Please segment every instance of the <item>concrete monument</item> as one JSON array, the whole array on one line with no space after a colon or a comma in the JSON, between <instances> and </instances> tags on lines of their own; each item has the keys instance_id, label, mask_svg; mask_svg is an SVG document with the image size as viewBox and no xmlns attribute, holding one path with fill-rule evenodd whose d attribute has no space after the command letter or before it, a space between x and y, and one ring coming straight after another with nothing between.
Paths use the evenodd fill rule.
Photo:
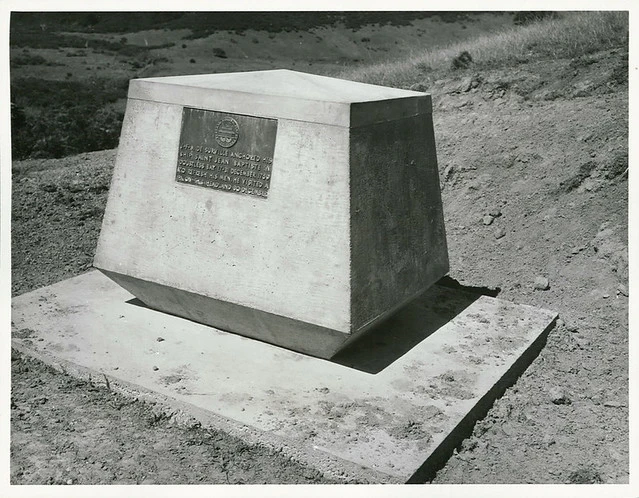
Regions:
<instances>
[{"instance_id":1,"label":"concrete monument","mask_svg":"<svg viewBox=\"0 0 639 498\"><path fill-rule=\"evenodd\" d=\"M131 82L113 179L94 263L97 268L151 308L319 357L330 358L345 345L422 293L449 270L431 111L430 95L284 70L253 72L140 79Z\"/></svg>"}]
</instances>

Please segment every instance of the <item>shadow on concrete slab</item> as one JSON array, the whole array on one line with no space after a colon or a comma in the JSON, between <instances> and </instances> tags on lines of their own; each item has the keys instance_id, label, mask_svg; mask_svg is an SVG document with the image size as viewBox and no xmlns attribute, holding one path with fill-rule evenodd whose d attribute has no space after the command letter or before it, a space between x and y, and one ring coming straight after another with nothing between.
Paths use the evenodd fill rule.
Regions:
<instances>
[{"instance_id":1,"label":"shadow on concrete slab","mask_svg":"<svg viewBox=\"0 0 639 498\"><path fill-rule=\"evenodd\" d=\"M413 301L367 332L340 351L328 361L371 374L377 374L389 366L462 312L482 296L496 297L501 289L465 286L447 275ZM150 309L144 302L137 298L132 298L126 303Z\"/></svg>"},{"instance_id":2,"label":"shadow on concrete slab","mask_svg":"<svg viewBox=\"0 0 639 498\"><path fill-rule=\"evenodd\" d=\"M330 361L371 374L379 373L404 355L421 342L457 316L483 295L496 297L500 289L464 286L447 276L440 280L423 294L337 353Z\"/></svg>"}]
</instances>

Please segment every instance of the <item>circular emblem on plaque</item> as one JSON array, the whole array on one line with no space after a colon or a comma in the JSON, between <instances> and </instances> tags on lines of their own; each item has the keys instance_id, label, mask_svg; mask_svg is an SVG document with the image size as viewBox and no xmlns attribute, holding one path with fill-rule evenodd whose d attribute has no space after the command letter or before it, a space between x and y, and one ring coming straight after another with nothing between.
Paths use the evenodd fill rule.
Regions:
<instances>
[{"instance_id":1,"label":"circular emblem on plaque","mask_svg":"<svg viewBox=\"0 0 639 498\"><path fill-rule=\"evenodd\" d=\"M228 117L221 120L217 125L215 131L215 140L221 147L228 148L233 146L237 141L239 137L239 124L233 119Z\"/></svg>"}]
</instances>

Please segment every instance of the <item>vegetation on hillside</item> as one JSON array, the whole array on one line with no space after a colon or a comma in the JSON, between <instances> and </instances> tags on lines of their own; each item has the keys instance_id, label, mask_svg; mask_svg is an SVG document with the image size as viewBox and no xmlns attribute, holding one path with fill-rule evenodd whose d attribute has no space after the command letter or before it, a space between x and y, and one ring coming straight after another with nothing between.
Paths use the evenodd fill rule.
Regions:
<instances>
[{"instance_id":1,"label":"vegetation on hillside","mask_svg":"<svg viewBox=\"0 0 639 498\"><path fill-rule=\"evenodd\" d=\"M123 114L108 106L125 95L128 82L99 81L95 80L86 82L70 81L47 81L34 78L27 78L14 81L11 90L12 153L14 158L41 157L52 157L57 158L80 152L108 149L116 147L118 143Z\"/></svg>"},{"instance_id":2,"label":"vegetation on hillside","mask_svg":"<svg viewBox=\"0 0 639 498\"><path fill-rule=\"evenodd\" d=\"M125 33L156 29L174 30L187 28L192 31L190 38L202 38L218 31L229 31L242 32L250 29L275 33L283 31L302 31L325 26L342 25L350 29L355 29L365 25L376 24L408 25L412 20L438 16L443 22L456 22L464 20L469 16L466 12L401 11L301 12L272 11L268 12L228 12L96 12L74 13L65 12L55 13L15 13L12 17L12 26L16 26L19 31L28 30L37 33L44 29L102 33Z\"/></svg>"},{"instance_id":3,"label":"vegetation on hillside","mask_svg":"<svg viewBox=\"0 0 639 498\"><path fill-rule=\"evenodd\" d=\"M46 76L35 77L29 73L12 71L11 90L12 150L14 159L37 158L57 158L76 153L116 147L122 120L122 111L129 77L138 77L142 70L168 59L156 51L173 47L175 43L141 44L131 43L126 36L105 38L85 34L114 33L135 33L146 30L169 30L188 29L190 33L183 36L185 40L205 37L217 31L242 32L249 29L274 33L284 31L304 31L325 26L339 26L354 30L363 25L379 24L404 25L415 19L437 16L443 22L467 21L468 13L459 12L185 12L14 12L10 18L11 69L50 66L63 66L67 57L82 58L85 70L90 71L91 60L113 60L126 69L105 77L95 76L88 72L80 74L69 66L65 79L48 80ZM228 57L222 48L213 48L213 56L220 58Z\"/></svg>"},{"instance_id":4,"label":"vegetation on hillside","mask_svg":"<svg viewBox=\"0 0 639 498\"><path fill-rule=\"evenodd\" d=\"M431 81L445 77L458 68L454 62L459 55L465 52L470 55L470 61L462 67L477 70L508 66L535 60L565 58L576 58L599 51L621 47L628 47L629 26L627 12L609 12L596 12L564 13L561 17L549 16L537 22L531 22L500 33L482 36L473 40L425 51L407 60L385 62L343 72L342 77L368 83L397 87L408 88L418 82Z\"/></svg>"}]
</instances>

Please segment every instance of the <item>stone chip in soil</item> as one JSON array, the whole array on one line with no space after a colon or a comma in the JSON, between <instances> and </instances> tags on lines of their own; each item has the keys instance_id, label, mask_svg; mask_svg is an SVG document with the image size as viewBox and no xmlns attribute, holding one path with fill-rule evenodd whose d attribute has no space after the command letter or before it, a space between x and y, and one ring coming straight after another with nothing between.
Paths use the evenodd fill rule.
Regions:
<instances>
[{"instance_id":1,"label":"stone chip in soil","mask_svg":"<svg viewBox=\"0 0 639 498\"><path fill-rule=\"evenodd\" d=\"M566 405L571 404L571 400L567 395L564 390L558 387L550 388L549 396L553 404L558 405Z\"/></svg>"},{"instance_id":2,"label":"stone chip in soil","mask_svg":"<svg viewBox=\"0 0 639 498\"><path fill-rule=\"evenodd\" d=\"M535 279L533 286L535 290L546 290L550 289L550 285L549 281L546 277L542 277L540 276Z\"/></svg>"}]
</instances>

